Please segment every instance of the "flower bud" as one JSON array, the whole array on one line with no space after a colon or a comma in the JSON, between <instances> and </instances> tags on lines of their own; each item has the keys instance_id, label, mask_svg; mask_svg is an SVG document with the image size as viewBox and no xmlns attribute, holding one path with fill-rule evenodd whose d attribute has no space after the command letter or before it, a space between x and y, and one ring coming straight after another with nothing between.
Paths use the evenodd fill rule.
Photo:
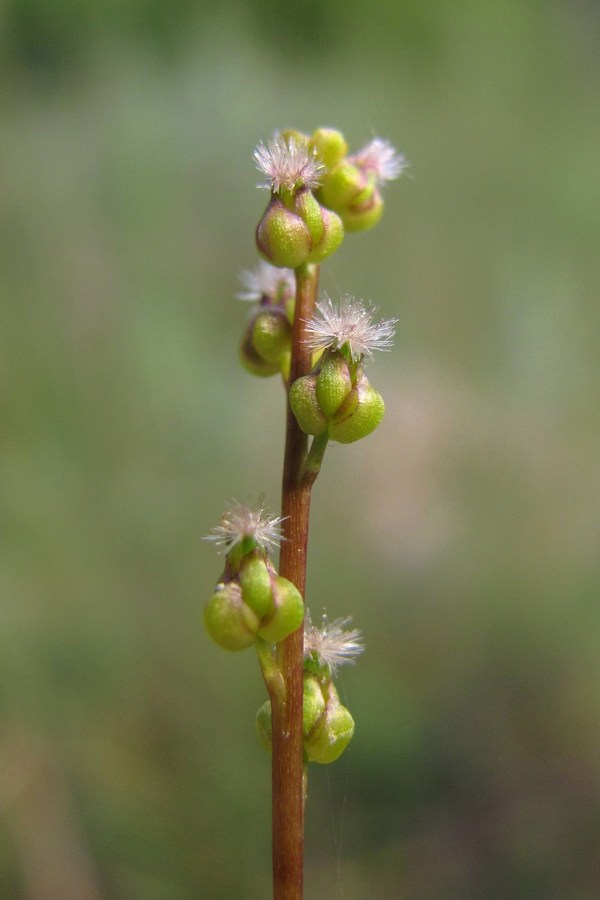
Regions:
<instances>
[{"instance_id":1,"label":"flower bud","mask_svg":"<svg viewBox=\"0 0 600 900\"><path fill-rule=\"evenodd\" d=\"M372 387L363 375L355 390L357 399L356 408L339 421L332 420L329 424L329 438L340 443L351 443L370 434L377 426L383 417L385 408L383 399L379 393Z\"/></svg>"},{"instance_id":2,"label":"flower bud","mask_svg":"<svg viewBox=\"0 0 600 900\"><path fill-rule=\"evenodd\" d=\"M304 221L298 214L287 208L279 196L273 195L262 218L257 227L256 234L256 240L259 251L264 258L274 266L286 268L296 268L306 261L311 249L311 238L310 233Z\"/></svg>"},{"instance_id":3,"label":"flower bud","mask_svg":"<svg viewBox=\"0 0 600 900\"><path fill-rule=\"evenodd\" d=\"M307 375L301 377L294 382L290 388L289 397L290 406L299 426L306 434L317 435L324 434L327 429L328 423L320 407L316 394L317 376L313 375Z\"/></svg>"},{"instance_id":4,"label":"flower bud","mask_svg":"<svg viewBox=\"0 0 600 900\"><path fill-rule=\"evenodd\" d=\"M239 582L241 587L243 600L252 610L260 621L273 611L274 604L271 580L271 575L264 559L257 555L247 555L241 562L239 574Z\"/></svg>"},{"instance_id":5,"label":"flower bud","mask_svg":"<svg viewBox=\"0 0 600 900\"><path fill-rule=\"evenodd\" d=\"M319 128L312 135L309 141L309 148L315 148L320 158L328 170L332 169L335 166L347 155L349 149L343 135L340 131L329 128Z\"/></svg>"},{"instance_id":6,"label":"flower bud","mask_svg":"<svg viewBox=\"0 0 600 900\"><path fill-rule=\"evenodd\" d=\"M327 688L328 695L325 710L310 733L305 735L304 748L309 760L322 764L327 764L336 760L348 745L354 733L354 721L349 711L340 703L334 685L330 682Z\"/></svg>"},{"instance_id":7,"label":"flower bud","mask_svg":"<svg viewBox=\"0 0 600 900\"><path fill-rule=\"evenodd\" d=\"M255 643L259 623L259 619L252 609L244 603L240 586L235 582L231 581L226 584L220 585L204 607L204 618L205 626L209 634L218 645L225 649L235 651L244 649Z\"/></svg>"},{"instance_id":8,"label":"flower bud","mask_svg":"<svg viewBox=\"0 0 600 900\"><path fill-rule=\"evenodd\" d=\"M328 419L333 416L345 400L352 388L352 381L347 361L341 353L329 353L325 357L316 380L316 397L320 408L324 416Z\"/></svg>"},{"instance_id":9,"label":"flower bud","mask_svg":"<svg viewBox=\"0 0 600 900\"><path fill-rule=\"evenodd\" d=\"M274 609L271 615L261 621L258 631L259 636L270 643L278 643L295 631L302 625L304 617L304 603L301 595L293 583L281 576L276 575L271 578L274 605Z\"/></svg>"},{"instance_id":10,"label":"flower bud","mask_svg":"<svg viewBox=\"0 0 600 900\"><path fill-rule=\"evenodd\" d=\"M272 751L272 713L270 700L266 700L261 706L257 712L255 721L258 736L261 743L268 752Z\"/></svg>"},{"instance_id":11,"label":"flower bud","mask_svg":"<svg viewBox=\"0 0 600 900\"><path fill-rule=\"evenodd\" d=\"M288 318L282 309L272 307L261 310L256 316L251 327L251 340L253 348L260 357L268 363L280 365L285 356L290 352L292 327Z\"/></svg>"}]
</instances>

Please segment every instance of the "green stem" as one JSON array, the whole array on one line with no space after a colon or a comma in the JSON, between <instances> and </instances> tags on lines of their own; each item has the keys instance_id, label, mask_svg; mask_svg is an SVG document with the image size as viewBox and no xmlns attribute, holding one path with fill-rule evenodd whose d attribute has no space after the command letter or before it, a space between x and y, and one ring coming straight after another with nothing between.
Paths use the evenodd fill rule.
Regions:
<instances>
[{"instance_id":1,"label":"green stem","mask_svg":"<svg viewBox=\"0 0 600 900\"><path fill-rule=\"evenodd\" d=\"M277 665L270 644L260 638L258 638L255 646L264 680L271 698L274 696L278 698L279 703L284 704L286 695L285 685L282 674Z\"/></svg>"},{"instance_id":2,"label":"green stem","mask_svg":"<svg viewBox=\"0 0 600 900\"><path fill-rule=\"evenodd\" d=\"M313 483L319 473L326 448L328 444L328 434L326 431L325 434L314 437L308 454L304 462L301 474L302 483L310 485Z\"/></svg>"},{"instance_id":3,"label":"green stem","mask_svg":"<svg viewBox=\"0 0 600 900\"><path fill-rule=\"evenodd\" d=\"M273 900L303 900L304 799L302 711L303 707L303 631L302 627L277 646L277 665L285 683L285 703L275 692L271 693L273 740L272 769L273 882ZM280 574L294 583L304 598L305 593L310 495L313 478L309 481L302 476L307 456L307 437L299 427L287 403L286 440L283 472L281 513L284 518L284 537L280 557ZM314 311L318 282L318 267L305 265L296 270L296 299L292 339L292 350L289 384L311 371L311 352L306 341L306 326Z\"/></svg>"}]
</instances>

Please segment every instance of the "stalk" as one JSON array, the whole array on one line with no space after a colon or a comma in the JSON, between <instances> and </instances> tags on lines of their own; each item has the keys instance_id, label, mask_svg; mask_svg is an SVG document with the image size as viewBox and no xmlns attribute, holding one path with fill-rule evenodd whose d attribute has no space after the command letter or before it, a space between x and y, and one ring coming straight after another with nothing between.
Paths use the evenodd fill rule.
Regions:
<instances>
[{"instance_id":1,"label":"stalk","mask_svg":"<svg viewBox=\"0 0 600 900\"><path fill-rule=\"evenodd\" d=\"M271 693L272 713L272 803L273 849L273 900L303 900L304 799L305 795L303 749L303 627L299 629L278 645L277 660L285 685L285 698ZM306 472L308 440L298 425L288 403L286 414L286 434L281 507L285 539L282 543L280 554L280 574L294 583L304 598L305 593L308 535L311 489L316 473L313 466ZM315 309L318 281L318 266L303 265L296 269L296 301L293 327L290 384L311 371L311 352L305 341L306 324Z\"/></svg>"}]
</instances>

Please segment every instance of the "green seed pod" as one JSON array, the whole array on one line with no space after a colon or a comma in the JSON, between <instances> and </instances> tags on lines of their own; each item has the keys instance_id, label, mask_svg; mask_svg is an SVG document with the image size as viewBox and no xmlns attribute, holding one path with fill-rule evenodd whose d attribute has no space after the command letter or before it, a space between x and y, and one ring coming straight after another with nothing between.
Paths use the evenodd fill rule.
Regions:
<instances>
[{"instance_id":1,"label":"green seed pod","mask_svg":"<svg viewBox=\"0 0 600 900\"><path fill-rule=\"evenodd\" d=\"M317 375L306 375L296 380L290 388L289 398L290 406L299 426L305 433L313 435L320 435L326 432L328 425L327 421L320 408L316 394Z\"/></svg>"},{"instance_id":2,"label":"green seed pod","mask_svg":"<svg viewBox=\"0 0 600 900\"><path fill-rule=\"evenodd\" d=\"M309 142L309 148L316 148L319 157L323 162L328 170L333 169L347 154L349 149L343 135L340 131L329 128L319 128L312 135Z\"/></svg>"},{"instance_id":3,"label":"green seed pod","mask_svg":"<svg viewBox=\"0 0 600 900\"><path fill-rule=\"evenodd\" d=\"M256 351L253 345L251 332L247 332L241 342L239 353L240 360L245 369L254 375L261 377L268 377L281 372L281 364L268 362L261 357Z\"/></svg>"},{"instance_id":4,"label":"green seed pod","mask_svg":"<svg viewBox=\"0 0 600 900\"><path fill-rule=\"evenodd\" d=\"M329 698L324 715L320 719L312 733L305 738L304 743L305 752L310 760L322 764L327 764L336 760L347 746L352 738L355 726L353 718L347 708L340 704L335 693Z\"/></svg>"},{"instance_id":5,"label":"green seed pod","mask_svg":"<svg viewBox=\"0 0 600 900\"><path fill-rule=\"evenodd\" d=\"M314 730L324 713L326 705L321 686L317 678L311 674L304 674L303 699L303 733L306 738Z\"/></svg>"},{"instance_id":6,"label":"green seed pod","mask_svg":"<svg viewBox=\"0 0 600 900\"><path fill-rule=\"evenodd\" d=\"M268 308L260 311L256 316L252 326L251 339L252 345L256 352L262 359L271 364L275 364L279 367L286 354L290 352L292 326L283 310L276 308Z\"/></svg>"},{"instance_id":7,"label":"green seed pod","mask_svg":"<svg viewBox=\"0 0 600 900\"><path fill-rule=\"evenodd\" d=\"M342 162L323 176L321 184L316 193L318 199L325 207L339 212L344 209L355 200L365 189L366 183L364 176L356 166L348 162Z\"/></svg>"},{"instance_id":8,"label":"green seed pod","mask_svg":"<svg viewBox=\"0 0 600 900\"><path fill-rule=\"evenodd\" d=\"M357 389L353 388L347 395L344 401L334 414L330 419L330 424L334 424L343 421L353 414L358 405L359 397Z\"/></svg>"},{"instance_id":9,"label":"green seed pod","mask_svg":"<svg viewBox=\"0 0 600 900\"><path fill-rule=\"evenodd\" d=\"M334 212L321 206L323 229L323 233L320 242L314 246L307 259L308 262L317 264L321 262L330 256L338 249L342 242L344 237L344 229L342 219Z\"/></svg>"},{"instance_id":10,"label":"green seed pod","mask_svg":"<svg viewBox=\"0 0 600 900\"><path fill-rule=\"evenodd\" d=\"M268 262L277 267L296 268L307 260L312 244L309 230L301 217L287 208L278 195L273 195L262 218L257 227L256 234L256 241L259 252Z\"/></svg>"},{"instance_id":11,"label":"green seed pod","mask_svg":"<svg viewBox=\"0 0 600 900\"><path fill-rule=\"evenodd\" d=\"M336 413L352 389L352 381L347 361L341 353L329 353L322 362L316 383L316 397L320 408L324 416L329 419Z\"/></svg>"},{"instance_id":12,"label":"green seed pod","mask_svg":"<svg viewBox=\"0 0 600 900\"><path fill-rule=\"evenodd\" d=\"M274 604L274 612L265 620L261 621L258 631L259 636L270 643L277 643L283 640L290 634L302 626L304 615L304 603L301 595L293 583L281 576L277 575L272 578L272 584Z\"/></svg>"},{"instance_id":13,"label":"green seed pod","mask_svg":"<svg viewBox=\"0 0 600 900\"><path fill-rule=\"evenodd\" d=\"M209 634L218 645L225 649L235 651L244 649L255 643L259 623L258 616L243 602L241 588L237 583L232 581L217 589L204 607L204 618L205 626Z\"/></svg>"},{"instance_id":14,"label":"green seed pod","mask_svg":"<svg viewBox=\"0 0 600 900\"><path fill-rule=\"evenodd\" d=\"M329 426L329 438L340 443L350 443L369 435L377 426L383 417L385 408L383 399L377 391L373 389L367 380L363 378L356 387L357 402L356 409L339 421L330 421Z\"/></svg>"},{"instance_id":15,"label":"green seed pod","mask_svg":"<svg viewBox=\"0 0 600 900\"><path fill-rule=\"evenodd\" d=\"M238 577L241 586L243 601L249 606L260 620L273 612L274 604L270 574L264 559L259 556L248 555L242 560Z\"/></svg>"},{"instance_id":16,"label":"green seed pod","mask_svg":"<svg viewBox=\"0 0 600 900\"><path fill-rule=\"evenodd\" d=\"M323 210L311 191L306 187L298 190L294 195L292 209L302 219L309 231L311 244L311 248L318 246L322 239L324 231Z\"/></svg>"},{"instance_id":17,"label":"green seed pod","mask_svg":"<svg viewBox=\"0 0 600 900\"><path fill-rule=\"evenodd\" d=\"M255 721L258 736L260 741L267 751L272 752L272 720L271 703L268 699L261 706L257 712Z\"/></svg>"},{"instance_id":18,"label":"green seed pod","mask_svg":"<svg viewBox=\"0 0 600 900\"><path fill-rule=\"evenodd\" d=\"M353 203L338 212L345 226L348 231L355 232L361 230L367 230L375 226L379 221L383 213L384 203L379 191L376 190L366 201Z\"/></svg>"}]
</instances>

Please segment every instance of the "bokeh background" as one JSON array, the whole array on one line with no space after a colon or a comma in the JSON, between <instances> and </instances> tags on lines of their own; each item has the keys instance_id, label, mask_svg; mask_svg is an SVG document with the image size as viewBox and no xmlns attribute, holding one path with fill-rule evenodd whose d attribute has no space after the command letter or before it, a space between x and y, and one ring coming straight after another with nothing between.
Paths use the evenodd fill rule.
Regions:
<instances>
[{"instance_id":1,"label":"bokeh background","mask_svg":"<svg viewBox=\"0 0 600 900\"><path fill-rule=\"evenodd\" d=\"M282 127L339 126L355 150L376 134L391 140L411 161L409 174L387 188L385 218L374 232L351 236L323 268L322 285L333 297L348 292L370 300L399 321L396 350L371 363L370 378L386 397L387 416L377 433L353 447L331 447L314 493L308 591L312 614L353 615L368 648L358 666L342 671L340 689L358 724L354 742L336 766L311 771L306 864L306 900L593 900L600 884L600 307L598 303L600 229L599 6L586 0L321 1L228 0L212 5L184 0L4 0L0 6L0 525L0 895L7 900L264 900L270 896L270 762L254 736L254 713L265 697L254 654L224 655L202 633L200 610L220 573L221 559L202 541L229 499L265 498L277 510L283 437L281 385L252 379L237 364L237 347L248 309L234 299L240 270L254 264L253 230L265 203L251 157L255 144Z\"/></svg>"}]
</instances>

